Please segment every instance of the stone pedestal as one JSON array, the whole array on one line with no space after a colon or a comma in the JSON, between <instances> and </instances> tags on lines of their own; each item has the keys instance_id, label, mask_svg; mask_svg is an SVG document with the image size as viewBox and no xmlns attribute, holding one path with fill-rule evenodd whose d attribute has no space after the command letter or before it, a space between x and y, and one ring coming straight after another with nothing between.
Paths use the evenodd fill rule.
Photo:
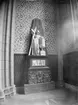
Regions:
<instances>
[{"instance_id":1,"label":"stone pedestal","mask_svg":"<svg viewBox=\"0 0 78 105\"><path fill-rule=\"evenodd\" d=\"M36 92L38 92L50 90L54 88L55 87L55 83L52 81L51 72L51 71L48 65L48 60L46 56L29 56L28 61L28 65L29 63L28 68L28 84L25 84L24 87L25 94Z\"/></svg>"},{"instance_id":2,"label":"stone pedestal","mask_svg":"<svg viewBox=\"0 0 78 105\"><path fill-rule=\"evenodd\" d=\"M52 82L39 83L35 84L25 84L24 86L24 90L25 94L28 94L40 92L49 91L55 88L55 84L53 80Z\"/></svg>"}]
</instances>

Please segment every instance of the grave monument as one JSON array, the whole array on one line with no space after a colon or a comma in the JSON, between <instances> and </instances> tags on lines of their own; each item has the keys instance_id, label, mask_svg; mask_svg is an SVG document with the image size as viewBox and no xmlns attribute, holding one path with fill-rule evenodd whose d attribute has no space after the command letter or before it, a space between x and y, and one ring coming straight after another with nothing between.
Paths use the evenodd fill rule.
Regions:
<instances>
[{"instance_id":1,"label":"grave monument","mask_svg":"<svg viewBox=\"0 0 78 105\"><path fill-rule=\"evenodd\" d=\"M36 18L32 20L31 29L30 27L31 41L29 51L27 62L28 68L28 84L24 84L25 95L26 94L36 92L46 91L49 90L53 89L55 86L54 81L52 81L51 72L51 71L48 65L49 61L48 63L48 56L46 48L45 37L44 39L44 34L42 26L42 23L40 19Z\"/></svg>"}]
</instances>

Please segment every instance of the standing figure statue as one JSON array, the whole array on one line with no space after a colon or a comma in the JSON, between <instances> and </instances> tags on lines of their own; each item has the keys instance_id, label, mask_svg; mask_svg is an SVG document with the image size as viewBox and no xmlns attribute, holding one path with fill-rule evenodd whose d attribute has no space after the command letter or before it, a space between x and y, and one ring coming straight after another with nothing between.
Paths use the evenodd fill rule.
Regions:
<instances>
[{"instance_id":1,"label":"standing figure statue","mask_svg":"<svg viewBox=\"0 0 78 105\"><path fill-rule=\"evenodd\" d=\"M41 23L40 25L41 21L40 19L36 19L32 20L35 21L31 23L33 23L32 26L33 26L30 31L31 31L32 37L30 48L29 53L29 55L40 56L46 56L46 52L45 49L46 51L45 47L46 49L45 44L45 40L43 34L42 36L43 33L41 27L42 29L42 27ZM40 29L41 29L41 30L40 31Z\"/></svg>"}]
</instances>

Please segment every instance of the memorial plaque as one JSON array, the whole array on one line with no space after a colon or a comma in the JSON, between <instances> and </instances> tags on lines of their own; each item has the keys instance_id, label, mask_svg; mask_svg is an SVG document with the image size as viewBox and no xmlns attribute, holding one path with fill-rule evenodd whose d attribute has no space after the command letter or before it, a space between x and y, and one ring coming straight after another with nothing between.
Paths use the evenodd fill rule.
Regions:
<instances>
[{"instance_id":1,"label":"memorial plaque","mask_svg":"<svg viewBox=\"0 0 78 105\"><path fill-rule=\"evenodd\" d=\"M45 66L46 64L45 60L41 60L39 59L37 60L32 60L32 66Z\"/></svg>"}]
</instances>

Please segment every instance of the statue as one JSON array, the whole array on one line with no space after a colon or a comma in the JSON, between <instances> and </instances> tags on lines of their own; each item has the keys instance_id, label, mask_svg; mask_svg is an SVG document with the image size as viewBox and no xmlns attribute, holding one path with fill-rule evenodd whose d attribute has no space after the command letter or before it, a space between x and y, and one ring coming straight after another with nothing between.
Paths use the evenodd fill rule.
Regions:
<instances>
[{"instance_id":1,"label":"statue","mask_svg":"<svg viewBox=\"0 0 78 105\"><path fill-rule=\"evenodd\" d=\"M38 25L39 25L41 25L37 23L42 22L38 19L35 19L35 23L34 27L32 27L30 31L31 31L32 37L32 38L31 42L32 40L29 52L29 55L40 56L45 56L46 54L45 47L46 49L45 45L45 41L44 36L41 35L41 33L40 29ZM37 22L38 21L40 22ZM34 24L34 23L33 22L33 24ZM40 26L40 27L41 27L42 26Z\"/></svg>"},{"instance_id":2,"label":"statue","mask_svg":"<svg viewBox=\"0 0 78 105\"><path fill-rule=\"evenodd\" d=\"M28 55L28 61L27 61L29 66L28 67L28 83L33 85L34 84L43 83L42 86L44 86L44 83L50 83L52 81L50 76L51 72L50 68L48 66L48 59L46 50L46 46L45 41L44 34L42 26L41 20L37 18L36 18L32 20L32 22L30 30L29 38L29 42L28 46L29 44L28 50L29 54L28 52L29 57ZM32 76L32 72L34 75L35 76ZM47 73L47 77L46 75ZM33 56L30 56L31 55Z\"/></svg>"}]
</instances>

